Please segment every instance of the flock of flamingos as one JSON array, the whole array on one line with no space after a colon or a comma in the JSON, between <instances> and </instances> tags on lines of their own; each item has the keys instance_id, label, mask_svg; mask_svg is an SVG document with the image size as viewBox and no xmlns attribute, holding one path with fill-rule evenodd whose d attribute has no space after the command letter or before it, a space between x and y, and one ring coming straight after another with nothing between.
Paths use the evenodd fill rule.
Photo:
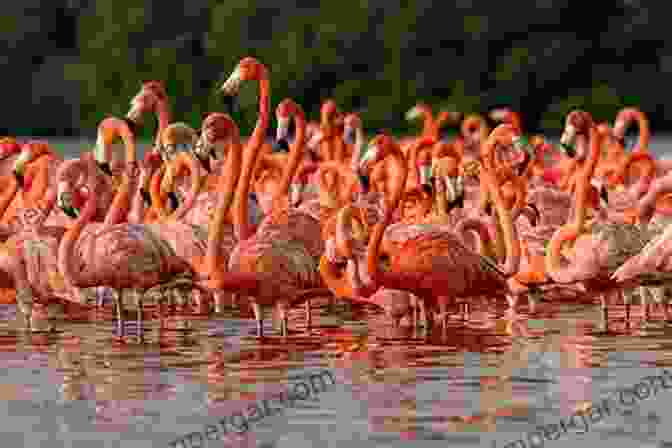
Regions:
<instances>
[{"instance_id":1,"label":"flock of flamingos","mask_svg":"<svg viewBox=\"0 0 672 448\"><path fill-rule=\"evenodd\" d=\"M220 89L231 112L243 81L259 82L258 118L251 136L244 141L231 114L216 112L205 116L199 133L184 123L172 121L167 92L160 81L144 82L124 118L109 117L100 122L95 150L65 161L43 141L18 142L10 137L0 140L0 266L3 303L17 303L29 331L44 331L37 322L53 322L53 310L73 302L102 308L112 296L118 327L117 337L124 341L124 295L134 290L139 330L142 337L143 298L158 292L160 319L176 305L204 315L235 299L250 303L262 337L262 307L272 306L283 336L288 334L288 310L304 305L307 326L311 326L310 301L321 296L377 305L398 325L404 317L415 325L445 324L455 310L462 319L469 319L469 304L479 298L494 301L505 297L512 313L524 297L532 315L541 300L563 300L568 292L599 298L605 319L609 305L624 300L628 323L633 291L638 290L644 319L661 306L665 320L670 320L665 286L672 278L672 226L666 226L672 203L672 163L655 159L648 149L650 133L647 117L636 108L623 108L612 126L596 122L587 111L574 110L567 116L559 147L549 144L542 135L526 136L518 112L498 108L485 117L444 111L434 115L428 106L420 103L407 112L406 119L423 123L421 134L397 140L383 131L366 143L361 120L356 113L343 114L331 99L322 104L320 122L308 122L300 105L287 98L275 108L276 138L267 140L271 119L269 70L259 60L244 57ZM149 113L159 118L154 148L140 159L136 156L135 134ZM626 146L626 129L638 125L639 139L632 149ZM442 138L443 128L459 127L455 139ZM123 140L124 154L114 148L116 139Z\"/></svg>"}]
</instances>

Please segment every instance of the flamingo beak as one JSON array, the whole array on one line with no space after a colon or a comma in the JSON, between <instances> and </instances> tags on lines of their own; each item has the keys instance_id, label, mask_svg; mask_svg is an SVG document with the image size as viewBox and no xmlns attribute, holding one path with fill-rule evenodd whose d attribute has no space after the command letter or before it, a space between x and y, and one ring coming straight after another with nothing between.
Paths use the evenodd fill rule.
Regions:
<instances>
[{"instance_id":1,"label":"flamingo beak","mask_svg":"<svg viewBox=\"0 0 672 448\"><path fill-rule=\"evenodd\" d=\"M202 157L198 155L196 155L197 158L201 164L204 168L209 174L212 173L212 170L209 156ZM212 153L214 151L211 151L211 155Z\"/></svg>"},{"instance_id":2,"label":"flamingo beak","mask_svg":"<svg viewBox=\"0 0 672 448\"><path fill-rule=\"evenodd\" d=\"M278 126L276 132L276 140L286 140L288 136L289 130L289 117L278 117Z\"/></svg>"},{"instance_id":3,"label":"flamingo beak","mask_svg":"<svg viewBox=\"0 0 672 448\"><path fill-rule=\"evenodd\" d=\"M73 207L72 202L72 197L66 189L67 185L62 183L58 185L57 202L58 207L69 217L74 219L79 216L79 210Z\"/></svg>"},{"instance_id":4,"label":"flamingo beak","mask_svg":"<svg viewBox=\"0 0 672 448\"><path fill-rule=\"evenodd\" d=\"M131 107L127 114L126 113L125 121L132 123L134 127L142 123L143 114L142 105L139 101L134 99L131 103Z\"/></svg>"},{"instance_id":5,"label":"flamingo beak","mask_svg":"<svg viewBox=\"0 0 672 448\"><path fill-rule=\"evenodd\" d=\"M566 151L571 158L574 155L570 155L567 148L573 146L572 144L577 132L575 127L569 123L565 128L560 140L560 146Z\"/></svg>"},{"instance_id":6,"label":"flamingo beak","mask_svg":"<svg viewBox=\"0 0 672 448\"><path fill-rule=\"evenodd\" d=\"M417 107L413 107L407 111L405 115L406 122L407 121L413 121L419 118L420 114L420 112L418 108Z\"/></svg>"},{"instance_id":7,"label":"flamingo beak","mask_svg":"<svg viewBox=\"0 0 672 448\"><path fill-rule=\"evenodd\" d=\"M493 109L489 114L490 119L494 121L504 121L508 112L504 109Z\"/></svg>"},{"instance_id":8,"label":"flamingo beak","mask_svg":"<svg viewBox=\"0 0 672 448\"><path fill-rule=\"evenodd\" d=\"M229 77L223 84L220 89L225 95L230 96L235 96L239 94L241 83L241 77L240 68L236 67Z\"/></svg>"},{"instance_id":9,"label":"flamingo beak","mask_svg":"<svg viewBox=\"0 0 672 448\"><path fill-rule=\"evenodd\" d=\"M168 193L168 197L172 211L176 210L179 206L179 200L175 192L173 191L172 191Z\"/></svg>"},{"instance_id":10,"label":"flamingo beak","mask_svg":"<svg viewBox=\"0 0 672 448\"><path fill-rule=\"evenodd\" d=\"M591 185L597 190L599 197L600 207L605 209L608 208L608 191L604 182L600 179L591 179Z\"/></svg>"},{"instance_id":11,"label":"flamingo beak","mask_svg":"<svg viewBox=\"0 0 672 448\"><path fill-rule=\"evenodd\" d=\"M535 228L536 227L540 221L541 218L540 213L536 205L532 203L527 203L527 207L533 211L534 215L532 224Z\"/></svg>"},{"instance_id":12,"label":"flamingo beak","mask_svg":"<svg viewBox=\"0 0 672 448\"><path fill-rule=\"evenodd\" d=\"M359 162L359 170L362 171L367 169L373 161L377 158L379 150L376 145L370 145L362 156Z\"/></svg>"},{"instance_id":13,"label":"flamingo beak","mask_svg":"<svg viewBox=\"0 0 672 448\"><path fill-rule=\"evenodd\" d=\"M362 173L358 173L358 177L363 193L368 193L370 190L370 179L367 175Z\"/></svg>"},{"instance_id":14,"label":"flamingo beak","mask_svg":"<svg viewBox=\"0 0 672 448\"><path fill-rule=\"evenodd\" d=\"M102 172L111 177L113 176L113 174L109 162L96 162L98 167Z\"/></svg>"},{"instance_id":15,"label":"flamingo beak","mask_svg":"<svg viewBox=\"0 0 672 448\"><path fill-rule=\"evenodd\" d=\"M354 145L355 143L355 129L351 126L345 126L344 129L343 139L346 144L350 145Z\"/></svg>"},{"instance_id":16,"label":"flamingo beak","mask_svg":"<svg viewBox=\"0 0 672 448\"><path fill-rule=\"evenodd\" d=\"M318 131L314 133L310 140L308 141L306 145L309 149L314 150L316 150L324 138L324 133L320 130L318 130Z\"/></svg>"},{"instance_id":17,"label":"flamingo beak","mask_svg":"<svg viewBox=\"0 0 672 448\"><path fill-rule=\"evenodd\" d=\"M140 192L142 198L147 206L151 206L152 204L151 196L147 191L146 189L142 188L141 187Z\"/></svg>"},{"instance_id":18,"label":"flamingo beak","mask_svg":"<svg viewBox=\"0 0 672 448\"><path fill-rule=\"evenodd\" d=\"M283 152L287 153L291 150L290 149L289 145L286 139L282 138L275 141L272 146L272 152L274 153Z\"/></svg>"},{"instance_id":19,"label":"flamingo beak","mask_svg":"<svg viewBox=\"0 0 672 448\"><path fill-rule=\"evenodd\" d=\"M13 173L14 176L20 189L23 189L25 185L24 181L24 177L22 173L20 173L16 170L14 170Z\"/></svg>"}]
</instances>

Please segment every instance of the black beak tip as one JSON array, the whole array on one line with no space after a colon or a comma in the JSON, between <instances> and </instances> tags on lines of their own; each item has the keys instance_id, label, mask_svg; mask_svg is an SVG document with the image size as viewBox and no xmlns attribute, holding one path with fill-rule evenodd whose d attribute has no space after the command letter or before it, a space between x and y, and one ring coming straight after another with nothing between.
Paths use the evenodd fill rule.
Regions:
<instances>
[{"instance_id":1,"label":"black beak tip","mask_svg":"<svg viewBox=\"0 0 672 448\"><path fill-rule=\"evenodd\" d=\"M576 153L572 145L561 144L562 147L565 151L568 156L572 158L575 157Z\"/></svg>"},{"instance_id":2,"label":"black beak tip","mask_svg":"<svg viewBox=\"0 0 672 448\"><path fill-rule=\"evenodd\" d=\"M433 189L431 184L423 184L422 187L423 191L430 196L433 195Z\"/></svg>"},{"instance_id":3,"label":"black beak tip","mask_svg":"<svg viewBox=\"0 0 672 448\"><path fill-rule=\"evenodd\" d=\"M170 202L170 207L171 205L172 210L176 210L179 206L179 201L175 192L169 192L168 194L168 198Z\"/></svg>"},{"instance_id":4,"label":"black beak tip","mask_svg":"<svg viewBox=\"0 0 672 448\"><path fill-rule=\"evenodd\" d=\"M488 216L492 216L492 205L491 203L487 203L485 207L485 212Z\"/></svg>"},{"instance_id":5,"label":"black beak tip","mask_svg":"<svg viewBox=\"0 0 672 448\"><path fill-rule=\"evenodd\" d=\"M370 188L370 178L366 175L362 174L358 174L358 178L361 186L364 193L368 193Z\"/></svg>"},{"instance_id":6,"label":"black beak tip","mask_svg":"<svg viewBox=\"0 0 672 448\"><path fill-rule=\"evenodd\" d=\"M218 160L217 154L215 150L213 149L211 149L210 152L210 157L215 160Z\"/></svg>"},{"instance_id":7,"label":"black beak tip","mask_svg":"<svg viewBox=\"0 0 672 448\"><path fill-rule=\"evenodd\" d=\"M211 167L210 158L208 157L203 158L198 156L197 157L197 158L201 164L208 173L211 173L212 171Z\"/></svg>"},{"instance_id":8,"label":"black beak tip","mask_svg":"<svg viewBox=\"0 0 672 448\"><path fill-rule=\"evenodd\" d=\"M275 141L272 146L272 150L274 153L283 152L289 152L290 148L288 143L286 139L282 139Z\"/></svg>"},{"instance_id":9,"label":"black beak tip","mask_svg":"<svg viewBox=\"0 0 672 448\"><path fill-rule=\"evenodd\" d=\"M18 173L15 170L13 173L16 180L19 188L23 189L24 187L24 179L23 175Z\"/></svg>"},{"instance_id":10,"label":"black beak tip","mask_svg":"<svg viewBox=\"0 0 672 448\"><path fill-rule=\"evenodd\" d=\"M143 188L141 188L140 191L142 197L146 205L151 206L152 204L151 195Z\"/></svg>"},{"instance_id":11,"label":"black beak tip","mask_svg":"<svg viewBox=\"0 0 672 448\"><path fill-rule=\"evenodd\" d=\"M111 177L113 176L113 174L111 170L111 168L108 162L102 162L104 163L98 162L97 161L98 166L101 170L102 172Z\"/></svg>"},{"instance_id":12,"label":"black beak tip","mask_svg":"<svg viewBox=\"0 0 672 448\"><path fill-rule=\"evenodd\" d=\"M602 186L600 189L600 196L603 201L607 204L608 204L608 192L606 188L607 187Z\"/></svg>"},{"instance_id":13,"label":"black beak tip","mask_svg":"<svg viewBox=\"0 0 672 448\"><path fill-rule=\"evenodd\" d=\"M349 145L353 145L355 143L353 133L349 132L345 134L344 138L344 142Z\"/></svg>"},{"instance_id":14,"label":"black beak tip","mask_svg":"<svg viewBox=\"0 0 672 448\"><path fill-rule=\"evenodd\" d=\"M138 123L134 122L134 121L127 117L123 117L125 118L123 119L126 123L131 131L134 135L138 133L139 127Z\"/></svg>"},{"instance_id":15,"label":"black beak tip","mask_svg":"<svg viewBox=\"0 0 672 448\"><path fill-rule=\"evenodd\" d=\"M527 206L531 209L532 209L535 215L533 225L535 228L540 221L540 217L541 218L539 210L536 205L532 203L528 203Z\"/></svg>"}]
</instances>

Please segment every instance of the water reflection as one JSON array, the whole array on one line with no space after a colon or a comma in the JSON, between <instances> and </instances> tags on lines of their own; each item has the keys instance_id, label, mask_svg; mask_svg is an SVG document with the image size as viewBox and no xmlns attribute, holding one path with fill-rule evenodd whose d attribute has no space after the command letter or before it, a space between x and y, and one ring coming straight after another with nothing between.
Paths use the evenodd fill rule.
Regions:
<instances>
[{"instance_id":1,"label":"water reflection","mask_svg":"<svg viewBox=\"0 0 672 448\"><path fill-rule=\"evenodd\" d=\"M161 329L159 321L149 323L147 344L111 344L113 322L104 316L95 321L59 322L60 333L27 335L20 331L13 305L0 305L0 366L5 374L0 384L0 397L9 402L29 401L43 404L32 412L51 418L67 406L88 409L82 431L112 436L116 433L141 434L164 435L166 442L245 408L254 402L282 391L308 371L327 368L334 373L340 392L330 399L319 397L287 412L286 419L265 419L241 439L266 442L265 436L300 427L310 432L340 420L341 411L351 417L348 422L372 441L446 439L452 444L475 444L484 433L524 432L540 421L557 421L558 416L568 416L595 401L598 389L611 387L619 365L614 363L613 352L639 354L629 361L632 368L670 365L671 330L654 318L654 326L625 325L622 307L614 306L610 316L610 333L601 332L600 311L594 304L542 303L534 315L505 313L505 303L479 302L466 323L455 314L445 327L439 325L427 330L406 325L394 326L368 308L328 305L326 301L315 305L312 332L294 332L286 338L272 335L261 340L251 335L255 324L232 313L208 320L185 315L174 319L189 322ZM10 411L2 425L20 425L20 415ZM641 439L643 435L633 430L618 437Z\"/></svg>"}]
</instances>

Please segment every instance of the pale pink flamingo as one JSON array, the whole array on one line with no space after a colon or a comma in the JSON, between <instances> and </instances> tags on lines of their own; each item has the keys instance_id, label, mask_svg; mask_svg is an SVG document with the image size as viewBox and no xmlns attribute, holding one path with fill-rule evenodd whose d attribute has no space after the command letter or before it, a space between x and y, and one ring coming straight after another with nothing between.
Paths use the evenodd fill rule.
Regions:
<instances>
[{"instance_id":1,"label":"pale pink flamingo","mask_svg":"<svg viewBox=\"0 0 672 448\"><path fill-rule=\"evenodd\" d=\"M107 286L117 290L116 304L119 334L122 339L125 333L122 303L122 290L130 288L144 290L174 281L176 276L191 273L189 265L174 253L168 245L157 236L146 226L135 224L109 224L119 218L120 205L116 199L107 222L103 224L95 231L83 236L82 232L91 221L96 211L95 175L97 168L91 159L85 159L60 167L58 175L59 181L64 190L71 188L70 183L80 176L83 167L86 174L86 181L90 193L84 206L74 225L64 235L58 248L58 267L68 284L80 288L100 286ZM127 171L120 189L122 193L130 189L131 176ZM138 308L138 332L142 340L142 305L140 301ZM58 198L61 207L71 207L67 196Z\"/></svg>"},{"instance_id":2,"label":"pale pink flamingo","mask_svg":"<svg viewBox=\"0 0 672 448\"><path fill-rule=\"evenodd\" d=\"M629 258L640 252L652 235L644 229L632 224L617 224L601 220L594 223L588 232L585 226L585 206L587 186L600 154L603 135L594 126L590 131L590 157L576 177L576 210L574 220L557 230L550 241L545 259L546 274L556 283L565 284L581 282L589 291L600 295L604 322L608 323L607 309L609 300L623 298L623 288L629 286L614 282L610 275ZM566 255L569 259L569 263L563 263L561 259L562 245L567 242L574 242L571 252ZM630 302L626 300L626 323L630 318Z\"/></svg>"}]
</instances>

